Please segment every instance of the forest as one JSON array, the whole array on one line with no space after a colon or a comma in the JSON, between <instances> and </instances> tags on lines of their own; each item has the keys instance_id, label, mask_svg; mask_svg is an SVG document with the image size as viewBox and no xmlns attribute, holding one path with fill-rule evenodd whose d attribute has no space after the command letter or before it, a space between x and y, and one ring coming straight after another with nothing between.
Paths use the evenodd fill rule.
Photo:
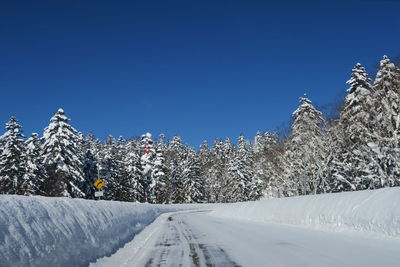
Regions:
<instances>
[{"instance_id":1,"label":"forest","mask_svg":"<svg viewBox=\"0 0 400 267\"><path fill-rule=\"evenodd\" d=\"M93 182L99 178L104 180L104 200L158 203L209 203L250 201L262 198L273 198L382 188L400 186L400 68L385 55L379 64L376 76L372 81L362 64L356 63L347 82L349 88L336 117L327 119L306 96L300 98L299 106L293 113L290 131L285 137L275 132L257 133L254 138L246 139L242 134L233 142L228 138L215 140L211 145L204 141L198 149L186 145L179 135L167 139L163 134L153 140L149 132L140 137L127 140L122 137L116 138L110 136L102 143L92 134L85 135L74 129L64 111L60 108L51 119L42 136L36 133L26 138L17 119L13 115L6 124L6 131L0 138L0 194L39 195L53 197L66 197L94 199L95 189Z\"/></svg>"}]
</instances>

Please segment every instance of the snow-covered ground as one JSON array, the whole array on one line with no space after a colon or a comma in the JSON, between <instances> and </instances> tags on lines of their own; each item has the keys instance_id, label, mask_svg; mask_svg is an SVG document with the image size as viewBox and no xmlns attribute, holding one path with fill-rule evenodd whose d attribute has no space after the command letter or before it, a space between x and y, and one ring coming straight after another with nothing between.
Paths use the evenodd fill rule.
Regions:
<instances>
[{"instance_id":1,"label":"snow-covered ground","mask_svg":"<svg viewBox=\"0 0 400 267\"><path fill-rule=\"evenodd\" d=\"M125 243L131 241L134 235L156 219L162 213L177 210L177 206L169 206L129 203L106 201L95 201L78 199L60 198L32 197L0 195L0 266L86 266L97 258L112 254Z\"/></svg>"},{"instance_id":2,"label":"snow-covered ground","mask_svg":"<svg viewBox=\"0 0 400 267\"><path fill-rule=\"evenodd\" d=\"M341 232L355 231L374 236L388 236L400 238L400 187L386 188L385 189L338 193L264 200L255 202L238 203L216 206L212 214L216 216L241 219L262 222L270 222L282 224L302 226L319 230Z\"/></svg>"},{"instance_id":3,"label":"snow-covered ground","mask_svg":"<svg viewBox=\"0 0 400 267\"><path fill-rule=\"evenodd\" d=\"M266 200L255 202L208 205L154 205L59 198L0 196L0 266L87 266L91 261L96 266L159 266L193 265L198 266L215 265L236 266L398 266L400 261L400 209L400 188L389 189ZM179 211L191 208L199 212Z\"/></svg>"},{"instance_id":4,"label":"snow-covered ground","mask_svg":"<svg viewBox=\"0 0 400 267\"><path fill-rule=\"evenodd\" d=\"M90 267L102 267L183 266L224 266L273 267L297 267L301 266L314 267L374 267L378 266L393 267L399 266L400 258L400 240L390 239L378 239L365 236L359 233L340 233L326 232L298 227L271 223L211 216L209 211L198 212L178 212L170 214L164 214L142 232L131 242L110 257L100 259Z\"/></svg>"},{"instance_id":5,"label":"snow-covered ground","mask_svg":"<svg viewBox=\"0 0 400 267\"><path fill-rule=\"evenodd\" d=\"M176 212L162 215L153 223L115 254L98 260L91 267L142 266L268 266L274 267L320 266L353 266L372 267L376 266L397 267L400 262L400 209L398 204L400 200L400 188L391 188L372 191L368 191L277 199L243 203L210 205L195 212Z\"/></svg>"}]
</instances>

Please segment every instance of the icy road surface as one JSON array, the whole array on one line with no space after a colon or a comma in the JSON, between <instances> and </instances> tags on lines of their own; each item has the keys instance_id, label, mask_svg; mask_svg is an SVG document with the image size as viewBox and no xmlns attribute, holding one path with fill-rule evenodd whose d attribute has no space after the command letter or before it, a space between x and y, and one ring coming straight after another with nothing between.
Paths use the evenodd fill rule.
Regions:
<instances>
[{"instance_id":1,"label":"icy road surface","mask_svg":"<svg viewBox=\"0 0 400 267\"><path fill-rule=\"evenodd\" d=\"M362 267L374 266L396 267L400 266L400 239L366 237L359 233L334 233L317 231L298 227L215 217L207 211L199 211L197 212L179 212L163 214L155 221L123 248L110 257L100 259L90 266L108 266L112 267L123 266L227 266L293 267L312 266L318 267L329 266L335 267L339 266L343 267L347 266Z\"/></svg>"}]
</instances>

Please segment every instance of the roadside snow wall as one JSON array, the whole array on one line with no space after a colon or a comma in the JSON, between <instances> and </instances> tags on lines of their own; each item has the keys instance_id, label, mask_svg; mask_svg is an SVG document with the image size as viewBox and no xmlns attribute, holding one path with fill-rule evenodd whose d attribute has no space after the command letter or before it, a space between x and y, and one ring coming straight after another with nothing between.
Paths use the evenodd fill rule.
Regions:
<instances>
[{"instance_id":1,"label":"roadside snow wall","mask_svg":"<svg viewBox=\"0 0 400 267\"><path fill-rule=\"evenodd\" d=\"M168 206L107 201L97 201L77 199L15 196L7 195L0 195L0 267L14 266L88 266L89 262L94 261L98 258L110 255L129 241L133 239L134 235L140 231L162 213L177 210L173 205Z\"/></svg>"},{"instance_id":2,"label":"roadside snow wall","mask_svg":"<svg viewBox=\"0 0 400 267\"><path fill-rule=\"evenodd\" d=\"M316 229L331 231L356 231L400 238L400 187L382 189L318 195L273 199L251 202L228 204L215 207L211 215L226 217L291 225L304 226Z\"/></svg>"}]
</instances>

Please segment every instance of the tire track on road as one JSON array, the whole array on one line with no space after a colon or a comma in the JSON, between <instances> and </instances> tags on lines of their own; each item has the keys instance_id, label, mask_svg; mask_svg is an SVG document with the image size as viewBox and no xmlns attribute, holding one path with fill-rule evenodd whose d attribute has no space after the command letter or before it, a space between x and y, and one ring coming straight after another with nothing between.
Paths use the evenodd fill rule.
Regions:
<instances>
[{"instance_id":1,"label":"tire track on road","mask_svg":"<svg viewBox=\"0 0 400 267\"><path fill-rule=\"evenodd\" d=\"M185 219L191 213L182 213L178 214L172 215L167 218L167 228L168 230L157 243L154 253L154 256L149 259L144 266L148 267L181 266L206 267L218 266L227 267L240 267L229 256L224 249L219 247L214 244L206 244L199 241L198 235L196 235L187 223Z\"/></svg>"}]
</instances>

